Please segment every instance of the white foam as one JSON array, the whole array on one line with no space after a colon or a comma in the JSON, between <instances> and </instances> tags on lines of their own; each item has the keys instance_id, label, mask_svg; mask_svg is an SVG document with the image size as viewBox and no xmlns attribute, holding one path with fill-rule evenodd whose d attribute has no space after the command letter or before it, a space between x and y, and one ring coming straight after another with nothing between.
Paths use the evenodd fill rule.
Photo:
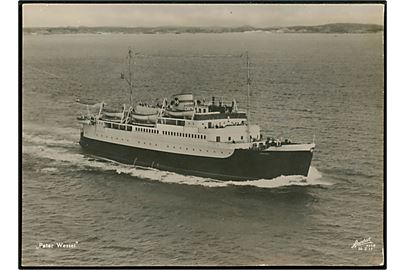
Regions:
<instances>
[{"instance_id":1,"label":"white foam","mask_svg":"<svg viewBox=\"0 0 405 270\"><path fill-rule=\"evenodd\" d=\"M243 186L251 186L263 188L274 188L284 186L291 186L295 185L297 186L320 185L330 185L331 183L320 181L322 175L315 167L311 167L308 177L298 175L288 176L282 176L272 179L246 180L247 181L224 181L208 178L193 176L188 176L166 171L161 171L154 169L148 169L144 168L140 169L132 168L126 170L126 173L138 177L168 183L175 183L193 185L199 185L209 187Z\"/></svg>"},{"instance_id":2,"label":"white foam","mask_svg":"<svg viewBox=\"0 0 405 270\"><path fill-rule=\"evenodd\" d=\"M30 134L23 132L23 136L22 137L25 142L29 142L31 143L43 145L62 146L71 146L79 141L77 137L76 140L61 139L57 139L51 136L42 136L31 134Z\"/></svg>"},{"instance_id":3,"label":"white foam","mask_svg":"<svg viewBox=\"0 0 405 270\"><path fill-rule=\"evenodd\" d=\"M80 130L79 125L77 128L71 127L55 127L39 125L34 124L30 123L25 123L27 124L24 124L23 134L23 138L26 136L30 136L51 137L62 138L74 140L79 138Z\"/></svg>"},{"instance_id":4,"label":"white foam","mask_svg":"<svg viewBox=\"0 0 405 270\"><path fill-rule=\"evenodd\" d=\"M41 169L38 171L45 173L54 173L59 171L57 168L53 167L46 167Z\"/></svg>"},{"instance_id":5,"label":"white foam","mask_svg":"<svg viewBox=\"0 0 405 270\"><path fill-rule=\"evenodd\" d=\"M67 149L59 148L60 147L51 148L46 146L38 145L23 145L22 150L23 153L37 156L37 157L50 159L54 161L71 162L69 163L78 164L85 160L84 156L80 154L70 153L69 153Z\"/></svg>"}]
</instances>

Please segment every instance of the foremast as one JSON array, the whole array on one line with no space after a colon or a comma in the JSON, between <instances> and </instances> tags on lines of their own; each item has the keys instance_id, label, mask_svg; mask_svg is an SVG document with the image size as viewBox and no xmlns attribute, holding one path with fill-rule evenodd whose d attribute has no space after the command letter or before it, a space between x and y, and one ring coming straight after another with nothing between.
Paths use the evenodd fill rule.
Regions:
<instances>
[{"instance_id":1,"label":"foremast","mask_svg":"<svg viewBox=\"0 0 405 270\"><path fill-rule=\"evenodd\" d=\"M129 87L129 93L130 105L133 109L134 106L133 101L133 89L134 85L133 81L134 73L134 65L135 63L132 50L131 51L131 47L128 51L127 61L128 63L128 74L121 73L121 79L124 79L127 83ZM137 54L136 52L135 55Z\"/></svg>"},{"instance_id":2,"label":"foremast","mask_svg":"<svg viewBox=\"0 0 405 270\"><path fill-rule=\"evenodd\" d=\"M251 141L250 130L250 87L251 83L250 72L250 63L248 51L245 52L246 56L246 60L247 78L246 82L247 86L247 105L246 109L247 123L247 132L249 140L249 142Z\"/></svg>"}]
</instances>

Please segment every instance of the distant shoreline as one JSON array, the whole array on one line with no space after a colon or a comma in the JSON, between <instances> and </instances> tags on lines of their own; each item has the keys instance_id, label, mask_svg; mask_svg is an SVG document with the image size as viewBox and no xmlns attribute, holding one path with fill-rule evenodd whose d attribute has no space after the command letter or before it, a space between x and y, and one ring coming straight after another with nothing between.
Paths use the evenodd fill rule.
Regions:
<instances>
[{"instance_id":1,"label":"distant shoreline","mask_svg":"<svg viewBox=\"0 0 405 270\"><path fill-rule=\"evenodd\" d=\"M201 33L243 33L248 32L289 33L317 33L340 34L378 33L384 30L383 25L367 24L337 23L333 24L328 24L313 26L301 26L279 27L260 27L262 28L248 26L232 27L176 27L172 26L154 27L81 27L31 27L23 28L23 33L26 34L49 35L56 34L181 34L190 33L194 34Z\"/></svg>"}]
</instances>

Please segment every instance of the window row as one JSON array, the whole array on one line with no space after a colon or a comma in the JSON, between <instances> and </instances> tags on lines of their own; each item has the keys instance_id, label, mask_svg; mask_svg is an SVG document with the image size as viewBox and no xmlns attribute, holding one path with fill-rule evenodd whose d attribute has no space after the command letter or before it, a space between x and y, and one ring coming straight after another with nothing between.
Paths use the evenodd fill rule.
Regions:
<instances>
[{"instance_id":1,"label":"window row","mask_svg":"<svg viewBox=\"0 0 405 270\"><path fill-rule=\"evenodd\" d=\"M106 122L104 127L122 130L132 131L133 130L139 132L151 133L155 134L159 134L159 130L146 128L140 127L133 127L129 125L118 124L114 123L110 123ZM206 135L187 133L178 132L166 131L162 131L163 135L175 136L180 137L190 138L197 139L206 139Z\"/></svg>"},{"instance_id":2,"label":"window row","mask_svg":"<svg viewBox=\"0 0 405 270\"><path fill-rule=\"evenodd\" d=\"M132 131L133 129L133 127L129 125L118 124L114 123L107 123L106 121L105 126L107 128L117 129L121 130ZM155 129L151 129L139 127L134 127L134 131L143 132L148 133L159 134L159 131Z\"/></svg>"},{"instance_id":3,"label":"window row","mask_svg":"<svg viewBox=\"0 0 405 270\"><path fill-rule=\"evenodd\" d=\"M175 136L180 137L192 138L199 139L206 139L206 135L194 134L188 133L176 132L166 131L162 131L163 135Z\"/></svg>"},{"instance_id":4,"label":"window row","mask_svg":"<svg viewBox=\"0 0 405 270\"><path fill-rule=\"evenodd\" d=\"M159 134L159 131L155 129L150 129L138 127L133 128L136 130L134 131L144 132L148 133Z\"/></svg>"}]
</instances>

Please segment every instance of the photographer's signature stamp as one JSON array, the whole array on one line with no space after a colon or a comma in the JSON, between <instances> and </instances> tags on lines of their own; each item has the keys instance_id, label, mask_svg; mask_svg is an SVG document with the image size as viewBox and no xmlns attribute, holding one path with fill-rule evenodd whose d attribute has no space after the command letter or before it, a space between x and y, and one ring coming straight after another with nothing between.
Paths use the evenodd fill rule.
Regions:
<instances>
[{"instance_id":1,"label":"photographer's signature stamp","mask_svg":"<svg viewBox=\"0 0 405 270\"><path fill-rule=\"evenodd\" d=\"M356 240L355 241L351 247L352 249L356 249L362 251L370 251L374 249L376 245L371 241L371 237L367 238L360 241Z\"/></svg>"}]
</instances>

